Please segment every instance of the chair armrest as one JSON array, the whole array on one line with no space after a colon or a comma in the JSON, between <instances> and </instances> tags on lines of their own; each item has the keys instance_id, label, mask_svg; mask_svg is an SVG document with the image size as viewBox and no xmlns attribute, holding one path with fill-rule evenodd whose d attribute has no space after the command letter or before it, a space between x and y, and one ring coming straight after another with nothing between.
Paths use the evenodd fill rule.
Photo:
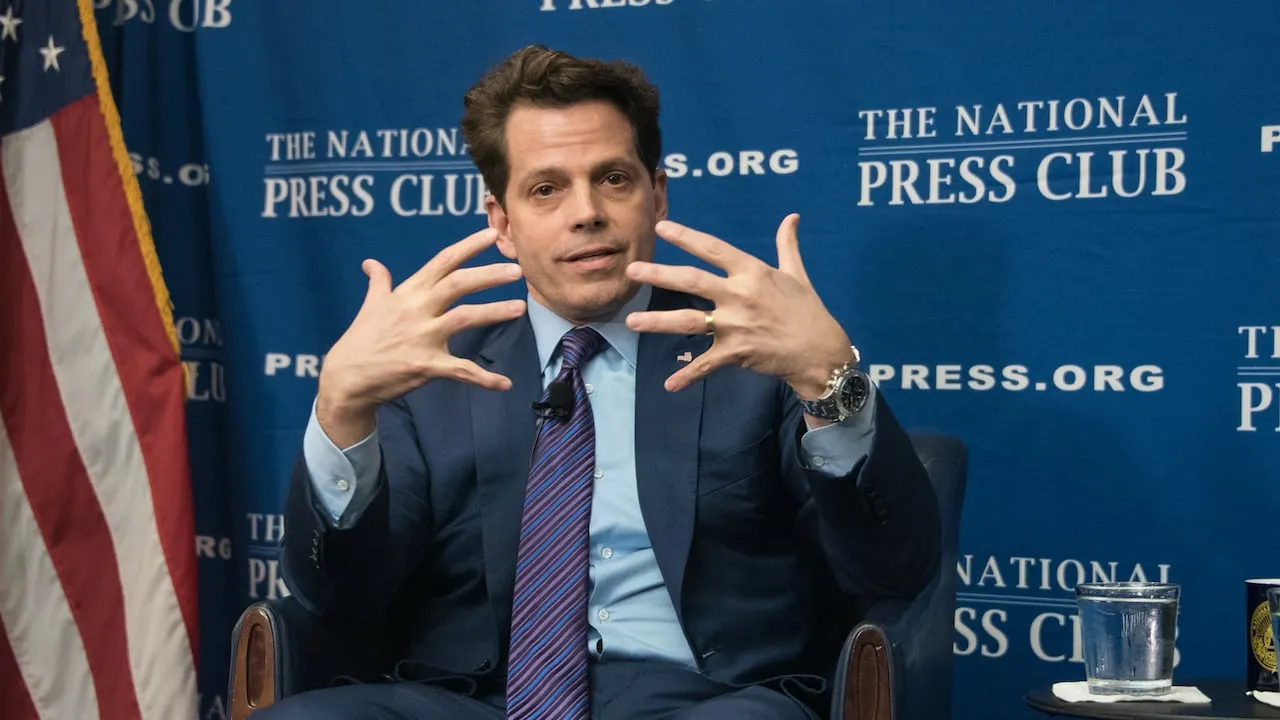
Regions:
<instances>
[{"instance_id":1,"label":"chair armrest","mask_svg":"<svg viewBox=\"0 0 1280 720\"><path fill-rule=\"evenodd\" d=\"M913 601L886 599L875 602L849 635L842 649L836 673L832 713L833 720L931 720L947 716L952 688L952 630L950 626L934 627L942 617L951 618L952 613L940 613L929 606L938 596L927 591Z\"/></svg>"},{"instance_id":2,"label":"chair armrest","mask_svg":"<svg viewBox=\"0 0 1280 720\"><path fill-rule=\"evenodd\" d=\"M389 659L392 653L387 632L370 623L343 622L315 616L295 599L289 597L252 604L243 611L233 630L228 695L230 720L243 720L253 712L289 696L330 685L336 677L346 676L363 681L377 680L390 670Z\"/></svg>"},{"instance_id":3,"label":"chair armrest","mask_svg":"<svg viewBox=\"0 0 1280 720\"><path fill-rule=\"evenodd\" d=\"M934 720L951 717L954 626L959 528L968 473L968 452L964 443L954 436L929 432L912 432L912 441L937 491L942 523L940 558L933 579L912 599L882 599L873 603L847 637L837 664L832 700L831 720Z\"/></svg>"}]
</instances>

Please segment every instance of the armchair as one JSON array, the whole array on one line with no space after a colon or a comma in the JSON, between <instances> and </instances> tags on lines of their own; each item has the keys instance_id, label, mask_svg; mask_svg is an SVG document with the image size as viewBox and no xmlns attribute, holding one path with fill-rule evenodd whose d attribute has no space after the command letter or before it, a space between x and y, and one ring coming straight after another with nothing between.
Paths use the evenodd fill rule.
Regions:
<instances>
[{"instance_id":1,"label":"armchair","mask_svg":"<svg viewBox=\"0 0 1280 720\"><path fill-rule=\"evenodd\" d=\"M959 527L967 478L967 449L958 438L941 434L912 433L912 441L938 493L942 522L942 550L940 564L930 584L912 601L882 600L874 603L845 641L838 663L830 720L943 720L951 716L953 631ZM254 711L290 695L326 686L337 675L376 681L394 664L394 612L374 626L317 619L291 597L253 604L244 610L233 631L228 697L231 720L244 720Z\"/></svg>"}]
</instances>

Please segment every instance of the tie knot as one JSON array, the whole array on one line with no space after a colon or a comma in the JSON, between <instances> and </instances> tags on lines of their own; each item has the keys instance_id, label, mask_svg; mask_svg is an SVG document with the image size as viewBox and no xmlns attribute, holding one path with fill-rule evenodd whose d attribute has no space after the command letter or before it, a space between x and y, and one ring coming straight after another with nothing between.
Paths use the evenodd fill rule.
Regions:
<instances>
[{"instance_id":1,"label":"tie knot","mask_svg":"<svg viewBox=\"0 0 1280 720\"><path fill-rule=\"evenodd\" d=\"M583 326L574 328L563 336L561 341L562 361L562 370L578 369L587 362L604 347L606 341L595 329Z\"/></svg>"}]
</instances>

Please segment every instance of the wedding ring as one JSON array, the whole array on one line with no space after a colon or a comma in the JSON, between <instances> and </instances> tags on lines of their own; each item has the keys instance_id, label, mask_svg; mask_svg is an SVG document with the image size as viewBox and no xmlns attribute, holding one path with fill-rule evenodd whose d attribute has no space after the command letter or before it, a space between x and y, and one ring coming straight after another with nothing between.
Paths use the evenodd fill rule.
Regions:
<instances>
[{"instance_id":1,"label":"wedding ring","mask_svg":"<svg viewBox=\"0 0 1280 720\"><path fill-rule=\"evenodd\" d=\"M706 312L704 317L705 321L705 328L704 335L714 335L716 331L714 319L711 312Z\"/></svg>"}]
</instances>

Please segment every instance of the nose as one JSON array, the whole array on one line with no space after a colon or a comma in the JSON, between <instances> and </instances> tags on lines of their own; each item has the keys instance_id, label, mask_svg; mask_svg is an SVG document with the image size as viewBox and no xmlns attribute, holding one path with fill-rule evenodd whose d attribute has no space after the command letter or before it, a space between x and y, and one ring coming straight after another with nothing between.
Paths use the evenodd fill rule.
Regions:
<instances>
[{"instance_id":1,"label":"nose","mask_svg":"<svg viewBox=\"0 0 1280 720\"><path fill-rule=\"evenodd\" d=\"M575 232L598 230L603 229L607 224L607 217L605 213L603 200L592 184L589 183L575 187L569 209L572 228Z\"/></svg>"}]
</instances>

